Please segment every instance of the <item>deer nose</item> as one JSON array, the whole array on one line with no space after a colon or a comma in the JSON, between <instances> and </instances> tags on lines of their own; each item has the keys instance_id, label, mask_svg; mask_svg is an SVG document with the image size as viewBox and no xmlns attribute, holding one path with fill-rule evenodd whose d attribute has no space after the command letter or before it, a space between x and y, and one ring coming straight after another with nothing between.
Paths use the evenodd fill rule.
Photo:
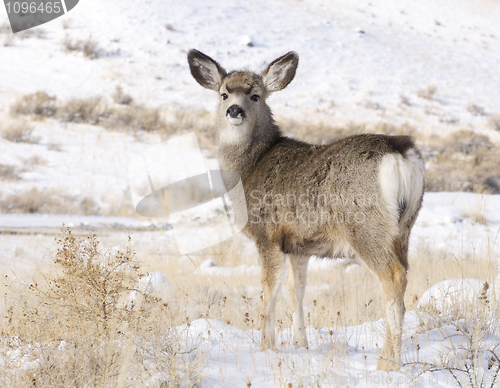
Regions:
<instances>
[{"instance_id":1,"label":"deer nose","mask_svg":"<svg viewBox=\"0 0 500 388\"><path fill-rule=\"evenodd\" d=\"M237 118L240 113L243 118L243 110L239 107L236 105L232 105L234 106L229 107L226 113L226 115L228 115L232 118Z\"/></svg>"}]
</instances>

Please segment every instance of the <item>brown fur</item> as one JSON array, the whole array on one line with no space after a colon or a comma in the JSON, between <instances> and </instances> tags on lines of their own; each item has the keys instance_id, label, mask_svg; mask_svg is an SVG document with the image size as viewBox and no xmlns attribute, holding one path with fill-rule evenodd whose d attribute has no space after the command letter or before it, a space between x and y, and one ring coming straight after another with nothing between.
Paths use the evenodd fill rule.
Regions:
<instances>
[{"instance_id":1,"label":"brown fur","mask_svg":"<svg viewBox=\"0 0 500 388\"><path fill-rule=\"evenodd\" d=\"M273 61L261 75L245 72L226 73L216 62L195 50L190 50L188 58L194 78L203 86L210 88L212 80L219 78L218 91L221 96L217 117L220 169L235 171L241 176L246 200L244 204L234 204L236 214L247 212L249 220L243 232L255 241L260 258L264 296L264 316L261 349L275 348L274 319L274 303L286 269L285 254L289 257L290 270L287 284L294 311L294 341L299 346L307 346L304 323L302 302L306 283L307 263L311 255L328 258L357 254L380 279L387 301L387 333L378 367L384 370L399 369L404 304L403 300L406 283L408 241L410 232L420 208L423 194L423 162L410 137L366 134L347 137L329 145L313 145L282 136L265 101L268 94L285 88L294 77L298 61L298 55L292 52ZM228 116L228 107L241 107L241 119ZM219 74L207 73L202 69L211 69ZM206 74L206 79L199 79L200 74Z\"/></svg>"}]
</instances>

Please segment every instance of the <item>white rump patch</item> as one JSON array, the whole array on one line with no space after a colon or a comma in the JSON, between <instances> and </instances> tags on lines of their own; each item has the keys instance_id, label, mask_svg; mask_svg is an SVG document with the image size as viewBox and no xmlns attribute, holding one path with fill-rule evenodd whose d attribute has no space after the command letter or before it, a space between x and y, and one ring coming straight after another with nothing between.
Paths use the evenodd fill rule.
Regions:
<instances>
[{"instance_id":1,"label":"white rump patch","mask_svg":"<svg viewBox=\"0 0 500 388\"><path fill-rule=\"evenodd\" d=\"M406 222L406 217L414 213L418 207L420 198L423 192L425 172L424 167L424 163L414 148L410 148L406 153L404 157L399 153L389 154L384 156L380 165L379 174L382 196L389 212L397 222L400 216L399 212L401 204L405 203L406 209L403 215L402 223Z\"/></svg>"}]
</instances>

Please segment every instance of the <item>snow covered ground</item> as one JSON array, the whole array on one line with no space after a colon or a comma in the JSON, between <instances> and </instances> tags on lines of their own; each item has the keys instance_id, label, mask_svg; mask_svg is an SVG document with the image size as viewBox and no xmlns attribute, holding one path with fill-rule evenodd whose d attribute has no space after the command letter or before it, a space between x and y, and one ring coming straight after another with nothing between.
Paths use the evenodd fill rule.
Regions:
<instances>
[{"instance_id":1,"label":"snow covered ground","mask_svg":"<svg viewBox=\"0 0 500 388\"><path fill-rule=\"evenodd\" d=\"M159 107L165 112L205 109L213 111L217 98L192 80L186 61L187 50L195 47L216 59L228 69L247 67L256 71L291 49L299 53L300 62L296 78L285 91L272 96L269 102L278 119L317 122L324 120L336 124L409 124L428 136L466 128L487 135L498 147L500 136L490 122L500 111L500 4L499 0L350 1L346 0L252 0L244 2L216 0L206 4L168 0L83 0L67 15L41 27L46 38L15 39L4 32L0 35L0 122L10 121L9 107L22 94L44 91L63 101L71 97L102 96L106 101L119 85L143 106ZM290 329L279 329L279 352L258 352L259 331L246 330L218 321L201 319L177 328L186 341L193 342L206 357L203 382L205 387L238 386L266 387L285 386L366 386L453 387L458 384L447 370L415 375L415 360L438 363L451 344L459 345L468 338L463 332L450 339L457 328L442 314L432 322L425 309L408 311L405 320L403 367L399 374L374 371L385 330L385 321L366 322L359 326L307 327L311 347L298 349L292 347ZM61 201L69 194L74 200L92 199L104 214L119 214L121 209L131 207L127 170L129 159L161 141L159 135L113 132L90 124L64 124L52 118L33 122L37 144L13 143L0 137L0 164L16 167L22 179L0 181L0 197L14 196L36 188ZM78 231L96 228L107 246L116 247L131 230L135 244L146 261L148 271L164 271L157 258L176 256L174 233L167 220L123 217L0 214L0 274L15 273L27 280L47 265L54 249L54 237L63 222ZM426 193L422 210L411 236L410 265L425 252L439 252L458 261L472 258L497 260L500 252L500 196L465 193ZM253 245L241 238L245 254L236 266L215 265L217 257L206 254L192 262L185 257L177 259L191 268L187 282L202 276L216 279L246 277L258 279L259 270ZM100 57L91 61L81 53L66 53L63 43L66 36L70 39L92 39L98 43ZM451 283L454 292L476 296L483 284L484 279L471 281L472 289ZM310 273L335 268L338 263L312 259ZM443 285L428 292L430 302L449 297ZM487 333L481 346L493 348L499 342L498 333ZM216 168L217 162L206 158L207 168ZM0 25L7 23L7 15L0 11ZM480 369L488 382L491 370ZM261 291L257 282L252 289L256 295Z\"/></svg>"},{"instance_id":2,"label":"snow covered ground","mask_svg":"<svg viewBox=\"0 0 500 388\"><path fill-rule=\"evenodd\" d=\"M456 346L467 342L466 334L457 334L447 315L452 306L477 305L484 281L472 279L464 283L460 280L438 284L422 296L418 309L406 312L403 340L403 362L408 364L398 373L375 372L378 353L382 345L385 329L385 319L364 323L358 326L307 327L310 348L294 348L291 344L291 328L279 328L278 342L280 346L278 352L258 352L260 334L259 330L244 330L235 326L211 319L199 319L177 328L184 342L196 347L204 359L203 387L244 386L249 382L258 387L292 386L313 387L319 381L324 387L335 386L400 386L455 387L456 382L448 371L428 372L418 375L416 361L440 364L442 355L449 351L451 335ZM172 230L166 230L164 221L147 222L134 218L118 217L53 216L31 215L1 215L0 220L0 240L2 273L16 273L26 280L33 271L43 270L50 260L50 252L54 250L53 234L61 223L71 224L74 231L87 230L95 226L106 242L123 241L128 229L133 230L134 246L140 248L148 245L151 256L164 255L175 242ZM471 256L497 258L500 250L500 196L462 193L426 193L424 205L412 235L410 265L417 266L418 248L433 247L461 260ZM258 279L259 268L255 254L235 267L220 266L209 256L198 258L204 260L197 269L191 268L190 282L197 282L201 278L227 279L231 278ZM338 262L312 259L308 272L336 270ZM500 340L494 332L488 334L482 342L484 348L493 348ZM467 217L473 211L482 212L486 220L484 224ZM175 273L164 272L160 287L167 287L169 278L176 277ZM260 290L257 283L250 282L256 285L245 290L258 298ZM311 283L306 292L313 293L324 285ZM487 367L481 370L486 380L493 378ZM491 286L487 294L490 305L495 304ZM149 263L147 270L152 272L163 270ZM437 315L428 316L425 311L440 311ZM179 258L180 262L192 266L186 258ZM155 290L157 296L165 294L165 290ZM470 318L471 325L483 325ZM18 234L4 234L10 230ZM161 272L152 275L162 277Z\"/></svg>"},{"instance_id":3,"label":"snow covered ground","mask_svg":"<svg viewBox=\"0 0 500 388\"><path fill-rule=\"evenodd\" d=\"M16 41L9 47L0 46L2 82L0 88L3 104L10 103L13 93L27 93L42 90L59 98L110 95L119 84L141 103L152 106L212 109L217 101L211 92L201 89L191 77L186 62L186 52L193 47L207 53L229 69L246 67L259 71L268 63L289 50L296 50L301 58L296 78L286 91L272 97L271 103L278 116L317 121L323 117L342 125L349 122L373 124L379 122L408 123L425 130L447 131L458 126L488 129L488 117L499 113L500 97L498 93L500 60L499 2L495 0L396 1L368 0L357 2L342 0L267 1L255 0L244 2L218 0L202 6L180 1L151 0L142 2L111 0L105 2L88 0L80 2L68 15L40 27L46 31L46 39L28 39ZM80 54L66 54L62 43L66 35L73 39L93 38L102 50L102 57L91 61ZM467 109L472 104L484 109L484 116ZM1 13L0 20L6 22L6 13Z\"/></svg>"}]
</instances>

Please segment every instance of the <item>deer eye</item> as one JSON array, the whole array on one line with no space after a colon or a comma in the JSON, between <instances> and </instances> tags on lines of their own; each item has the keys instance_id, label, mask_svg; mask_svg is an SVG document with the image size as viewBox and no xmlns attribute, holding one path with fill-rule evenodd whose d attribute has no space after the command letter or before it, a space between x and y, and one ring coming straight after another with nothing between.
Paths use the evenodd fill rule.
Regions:
<instances>
[{"instance_id":1,"label":"deer eye","mask_svg":"<svg viewBox=\"0 0 500 388\"><path fill-rule=\"evenodd\" d=\"M260 97L257 95L252 95L251 98L251 100L256 101L258 101Z\"/></svg>"},{"instance_id":2,"label":"deer eye","mask_svg":"<svg viewBox=\"0 0 500 388\"><path fill-rule=\"evenodd\" d=\"M221 96L223 100L226 100L228 97L229 96L225 93L224 92Z\"/></svg>"}]
</instances>

